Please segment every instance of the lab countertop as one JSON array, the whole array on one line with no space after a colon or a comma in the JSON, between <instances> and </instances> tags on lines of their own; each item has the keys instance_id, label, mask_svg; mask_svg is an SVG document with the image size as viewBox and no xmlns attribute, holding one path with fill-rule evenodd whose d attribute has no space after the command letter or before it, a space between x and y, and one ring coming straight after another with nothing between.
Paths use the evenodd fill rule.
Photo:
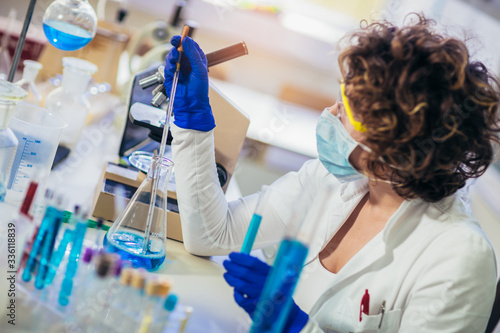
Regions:
<instances>
[{"instance_id":1,"label":"lab countertop","mask_svg":"<svg viewBox=\"0 0 500 333\"><path fill-rule=\"evenodd\" d=\"M223 279L224 267L221 265L226 256L206 257L195 256L188 253L181 242L167 239L166 262L154 274L165 275L172 280L172 292L178 294L180 303L193 307L193 312L185 329L185 333L198 333L247 332L252 322L246 312L237 306L233 298L233 290ZM215 80L216 87L242 111L248 115L251 121L247 134L249 138L311 157L316 157L315 130L319 112L281 101L270 95L257 92L226 82ZM122 129L116 126L116 122L105 117L88 126L70 157L52 171L49 186L67 194L67 206L69 210L76 204L91 206L99 177L106 162L115 159L121 137ZM8 332L38 332L32 328L37 318L31 318L29 312L19 311L15 328L10 325ZM235 177L230 180L225 197L230 201L241 196ZM88 240L95 239L95 229L89 229L86 236ZM259 256L260 251L253 251L252 254Z\"/></svg>"},{"instance_id":2,"label":"lab countertop","mask_svg":"<svg viewBox=\"0 0 500 333\"><path fill-rule=\"evenodd\" d=\"M209 257L201 257L192 255L185 250L183 243L173 240L167 239L166 261L158 270L152 273L167 276L172 282L172 292L178 295L180 303L192 307L193 311L184 332L189 333L205 332L210 333L233 332L247 332L251 322L246 312L237 306L233 298L233 290L225 281L222 276L225 271L222 265L225 256ZM111 122L104 118L100 121L92 124L86 128L86 133L81 139L72 155L60 165L52 171L49 186L56 188L62 193L66 193L67 205L69 210L76 204L88 204L92 202L99 177L106 162L114 159L121 136L121 130L116 128ZM32 304L28 304L28 309L19 308L16 325L5 328L3 320L0 326L0 332L11 332L16 333L39 332L36 327L37 320L31 313ZM241 196L236 180L232 178L229 183L226 193L226 198L230 201ZM95 240L95 229L87 229L86 241Z\"/></svg>"},{"instance_id":3,"label":"lab countertop","mask_svg":"<svg viewBox=\"0 0 500 333\"><path fill-rule=\"evenodd\" d=\"M221 264L225 257L199 257L188 254L182 243L168 239L167 244L167 260L172 261L164 264L157 274L164 274L174 281L172 291L179 295L180 301L185 304L193 307L194 311L185 332L233 332L248 331L250 320L248 314L238 307L233 298L233 290L225 281L222 276L225 271Z\"/></svg>"},{"instance_id":4,"label":"lab countertop","mask_svg":"<svg viewBox=\"0 0 500 333\"><path fill-rule=\"evenodd\" d=\"M172 283L171 292L178 295L180 304L193 307L193 311L185 328L184 333L198 333L247 332L251 323L248 314L238 307L233 298L233 290L225 281L222 276L225 271L221 263L228 257L224 256L202 257L192 255L186 251L182 243L168 238L167 243L166 260L158 270L150 273L154 275L161 275L167 277ZM37 326L36 319L40 314L38 302L34 300L26 302L26 295L19 291L16 300L18 307L15 326L8 325L2 320L0 327L0 332L18 333L39 332L42 328ZM53 316L48 328L63 327L65 318L58 316ZM91 246L96 236L96 229L87 229L85 246Z\"/></svg>"}]
</instances>

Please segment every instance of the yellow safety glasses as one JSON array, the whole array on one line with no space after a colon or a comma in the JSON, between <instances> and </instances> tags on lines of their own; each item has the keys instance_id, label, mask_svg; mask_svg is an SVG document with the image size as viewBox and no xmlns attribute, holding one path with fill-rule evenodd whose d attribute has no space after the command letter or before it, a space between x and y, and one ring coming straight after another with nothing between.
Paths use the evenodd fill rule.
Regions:
<instances>
[{"instance_id":1,"label":"yellow safety glasses","mask_svg":"<svg viewBox=\"0 0 500 333\"><path fill-rule=\"evenodd\" d=\"M366 131L366 127L360 122L354 119L347 98L345 94L345 84L341 82L341 94L342 102L350 123L353 125L354 129L360 132L364 132Z\"/></svg>"}]
</instances>

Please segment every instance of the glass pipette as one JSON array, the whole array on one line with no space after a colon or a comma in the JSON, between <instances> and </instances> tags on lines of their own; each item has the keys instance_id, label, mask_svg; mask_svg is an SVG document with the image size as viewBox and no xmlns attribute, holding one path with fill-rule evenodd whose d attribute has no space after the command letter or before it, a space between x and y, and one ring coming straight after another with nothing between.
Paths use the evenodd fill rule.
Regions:
<instances>
[{"instance_id":1,"label":"glass pipette","mask_svg":"<svg viewBox=\"0 0 500 333\"><path fill-rule=\"evenodd\" d=\"M149 207L143 247L143 253L147 254L149 250L149 245L150 232L155 205L156 195L157 195L158 183L156 180L159 174L158 168L161 168L164 157L167 138L170 126L170 120L173 108L177 85L180 73L181 61L183 51L182 40L189 34L189 26L185 25L183 29L180 44L178 48L179 54L173 79L171 91L169 97L169 101L166 113L166 121L163 130L158 159L158 163L150 165L154 168L152 187L151 199Z\"/></svg>"},{"instance_id":2,"label":"glass pipette","mask_svg":"<svg viewBox=\"0 0 500 333\"><path fill-rule=\"evenodd\" d=\"M253 215L241 249L241 253L248 254L251 252L262 218L263 203L264 204L268 186L263 186L258 201L255 211Z\"/></svg>"}]
</instances>

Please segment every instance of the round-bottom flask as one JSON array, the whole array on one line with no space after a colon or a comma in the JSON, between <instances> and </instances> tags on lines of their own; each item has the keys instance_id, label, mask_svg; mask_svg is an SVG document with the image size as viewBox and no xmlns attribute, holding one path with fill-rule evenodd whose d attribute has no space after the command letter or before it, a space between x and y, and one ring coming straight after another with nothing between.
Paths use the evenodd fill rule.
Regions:
<instances>
[{"instance_id":1,"label":"round-bottom flask","mask_svg":"<svg viewBox=\"0 0 500 333\"><path fill-rule=\"evenodd\" d=\"M55 0L46 10L43 17L43 26L44 32L49 42L54 46L62 50L68 51L72 51L80 49L89 43L95 35L97 27L97 17L94 10L87 0Z\"/></svg>"}]
</instances>

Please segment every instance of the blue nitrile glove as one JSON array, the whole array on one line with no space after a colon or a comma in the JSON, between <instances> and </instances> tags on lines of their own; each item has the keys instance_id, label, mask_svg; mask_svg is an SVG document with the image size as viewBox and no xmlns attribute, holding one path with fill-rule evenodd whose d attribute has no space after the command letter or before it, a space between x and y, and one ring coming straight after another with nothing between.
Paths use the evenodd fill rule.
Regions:
<instances>
[{"instance_id":1,"label":"blue nitrile glove","mask_svg":"<svg viewBox=\"0 0 500 333\"><path fill-rule=\"evenodd\" d=\"M224 261L223 265L227 271L223 276L228 284L234 288L234 297L237 304L241 307L252 317L261 294L270 269L269 265L252 256L238 252L233 252L229 254L229 260ZM304 327L308 320L308 315L303 311L293 302L287 322L285 326L285 332L290 333L298 332Z\"/></svg>"},{"instance_id":2,"label":"blue nitrile glove","mask_svg":"<svg viewBox=\"0 0 500 333\"><path fill-rule=\"evenodd\" d=\"M185 37L182 42L184 51L181 62L180 74L176 90L174 102L173 106L174 122L178 127L202 131L210 131L215 127L215 123L208 97L209 88L206 56L195 41L189 37ZM166 58L165 71L165 79L164 84L167 94L170 95L174 74L176 70L176 65L179 55L177 48L180 44L181 36L175 36L170 40L173 47Z\"/></svg>"}]
</instances>

